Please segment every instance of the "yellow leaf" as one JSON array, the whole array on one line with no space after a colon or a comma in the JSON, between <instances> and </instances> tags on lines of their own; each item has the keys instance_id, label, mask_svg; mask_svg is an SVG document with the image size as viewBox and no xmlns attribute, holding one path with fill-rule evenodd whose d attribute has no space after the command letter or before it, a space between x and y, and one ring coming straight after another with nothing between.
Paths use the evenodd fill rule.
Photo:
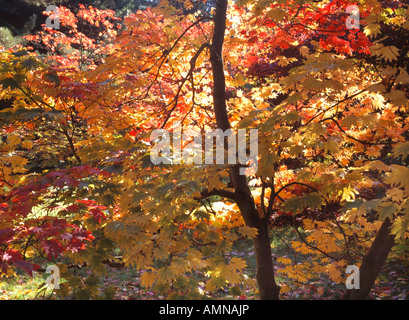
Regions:
<instances>
[{"instance_id":1,"label":"yellow leaf","mask_svg":"<svg viewBox=\"0 0 409 320\"><path fill-rule=\"evenodd\" d=\"M18 136L13 134L13 135L8 136L7 141L7 142L9 146L14 146L21 142L20 136L19 138Z\"/></svg>"},{"instance_id":2,"label":"yellow leaf","mask_svg":"<svg viewBox=\"0 0 409 320\"><path fill-rule=\"evenodd\" d=\"M28 160L17 155L14 155L10 157L9 156L8 161L11 163L13 167L13 171L16 172L21 173L26 171L27 170L23 167L28 163Z\"/></svg>"},{"instance_id":3,"label":"yellow leaf","mask_svg":"<svg viewBox=\"0 0 409 320\"><path fill-rule=\"evenodd\" d=\"M221 288L223 288L226 284L226 279L225 279L222 277L217 276L209 280L206 285L206 290L212 293L213 292L218 289Z\"/></svg>"},{"instance_id":4,"label":"yellow leaf","mask_svg":"<svg viewBox=\"0 0 409 320\"><path fill-rule=\"evenodd\" d=\"M258 234L258 232L256 228L249 227L247 226L243 226L238 229L239 233L240 233L244 236L246 236L250 238L255 238Z\"/></svg>"},{"instance_id":5,"label":"yellow leaf","mask_svg":"<svg viewBox=\"0 0 409 320\"><path fill-rule=\"evenodd\" d=\"M338 283L342 281L342 275L339 266L338 266L334 264L330 264L327 268L327 272L328 272L331 279L332 280L335 282L339 282Z\"/></svg>"},{"instance_id":6,"label":"yellow leaf","mask_svg":"<svg viewBox=\"0 0 409 320\"><path fill-rule=\"evenodd\" d=\"M380 33L381 33L381 29L379 24L376 24L372 23L365 26L364 30L364 34L370 38L375 37Z\"/></svg>"},{"instance_id":7,"label":"yellow leaf","mask_svg":"<svg viewBox=\"0 0 409 320\"><path fill-rule=\"evenodd\" d=\"M236 86L242 86L246 84L245 77L242 75L244 74L238 73L235 78L232 82L233 85Z\"/></svg>"},{"instance_id":8,"label":"yellow leaf","mask_svg":"<svg viewBox=\"0 0 409 320\"><path fill-rule=\"evenodd\" d=\"M229 281L229 283L239 283L241 278L241 276L237 271L236 273L236 269L232 269L231 265L230 264L228 265L223 264L223 265L218 267L218 268L219 269L218 276Z\"/></svg>"},{"instance_id":9,"label":"yellow leaf","mask_svg":"<svg viewBox=\"0 0 409 320\"><path fill-rule=\"evenodd\" d=\"M277 22L279 22L283 20L288 16L285 10L278 8L276 9L272 9L267 12L267 16L273 20Z\"/></svg>"},{"instance_id":10,"label":"yellow leaf","mask_svg":"<svg viewBox=\"0 0 409 320\"><path fill-rule=\"evenodd\" d=\"M24 140L21 144L23 148L27 149L31 149L33 146L33 145L32 141L26 140Z\"/></svg>"},{"instance_id":11,"label":"yellow leaf","mask_svg":"<svg viewBox=\"0 0 409 320\"><path fill-rule=\"evenodd\" d=\"M150 288L155 282L157 278L157 276L155 273L151 272L146 272L142 274L140 278L141 282L141 284L147 288Z\"/></svg>"},{"instance_id":12,"label":"yellow leaf","mask_svg":"<svg viewBox=\"0 0 409 320\"><path fill-rule=\"evenodd\" d=\"M161 246L154 248L153 255L154 259L160 260L168 257L169 253L167 249L162 246Z\"/></svg>"},{"instance_id":13,"label":"yellow leaf","mask_svg":"<svg viewBox=\"0 0 409 320\"><path fill-rule=\"evenodd\" d=\"M280 257L276 259L278 260L277 261L278 263L287 264L287 265L292 263L291 259L284 257Z\"/></svg>"},{"instance_id":14,"label":"yellow leaf","mask_svg":"<svg viewBox=\"0 0 409 320\"><path fill-rule=\"evenodd\" d=\"M231 260L229 265L232 270L236 270L240 271L246 268L246 262L243 260L239 258L235 257L234 256Z\"/></svg>"},{"instance_id":15,"label":"yellow leaf","mask_svg":"<svg viewBox=\"0 0 409 320\"><path fill-rule=\"evenodd\" d=\"M397 238L402 238L406 235L405 234L409 227L409 216L407 213L406 215L402 217L400 216L397 217L394 221L391 228L391 233L396 235Z\"/></svg>"},{"instance_id":16,"label":"yellow leaf","mask_svg":"<svg viewBox=\"0 0 409 320\"><path fill-rule=\"evenodd\" d=\"M178 273L176 269L172 266L165 266L159 269L157 274L158 282L163 283L169 283L177 277Z\"/></svg>"}]
</instances>

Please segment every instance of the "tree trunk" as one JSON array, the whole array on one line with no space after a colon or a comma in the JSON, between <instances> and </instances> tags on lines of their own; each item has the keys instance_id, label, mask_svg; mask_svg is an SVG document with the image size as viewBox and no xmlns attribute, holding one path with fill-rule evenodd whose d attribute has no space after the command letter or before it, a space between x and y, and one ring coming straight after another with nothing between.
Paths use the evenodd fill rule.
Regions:
<instances>
[{"instance_id":1,"label":"tree trunk","mask_svg":"<svg viewBox=\"0 0 409 320\"><path fill-rule=\"evenodd\" d=\"M377 233L375 239L363 260L360 269L360 289L350 289L345 292L342 299L349 300L362 300L367 299L370 291L374 284L377 277L383 266L390 251L394 244L395 235L391 235L390 232L391 221L387 218L386 218Z\"/></svg>"},{"instance_id":2,"label":"tree trunk","mask_svg":"<svg viewBox=\"0 0 409 320\"><path fill-rule=\"evenodd\" d=\"M278 300L280 288L275 281L273 264L271 247L268 224L268 220L260 218L252 196L251 194L246 196L244 195L237 201L240 211L247 226L257 228L258 234L253 240L256 261L257 269L257 280L260 298L263 300Z\"/></svg>"},{"instance_id":3,"label":"tree trunk","mask_svg":"<svg viewBox=\"0 0 409 320\"><path fill-rule=\"evenodd\" d=\"M275 283L270 240L269 236L267 219L260 218L252 195L245 176L239 174L239 166L232 167L230 175L237 197L237 203L241 213L247 226L256 228L258 232L257 238L253 239L257 268L257 281L259 290L260 298L264 300L279 299L279 288ZM214 109L217 127L225 131L231 128L227 113L226 102L226 97L225 76L223 62L223 47L226 24L227 0L216 0L216 8L214 20L214 29L211 48L210 49L210 58L212 66L213 80L213 95Z\"/></svg>"},{"instance_id":4,"label":"tree trunk","mask_svg":"<svg viewBox=\"0 0 409 320\"><path fill-rule=\"evenodd\" d=\"M217 127L225 131L226 130L230 129L230 123L227 115L226 100L226 92L225 77L223 61L223 48L226 25L227 4L228 0L216 0L216 8L214 20L214 28L211 48L210 51L210 59L212 67L213 79L213 95L214 109Z\"/></svg>"}]
</instances>

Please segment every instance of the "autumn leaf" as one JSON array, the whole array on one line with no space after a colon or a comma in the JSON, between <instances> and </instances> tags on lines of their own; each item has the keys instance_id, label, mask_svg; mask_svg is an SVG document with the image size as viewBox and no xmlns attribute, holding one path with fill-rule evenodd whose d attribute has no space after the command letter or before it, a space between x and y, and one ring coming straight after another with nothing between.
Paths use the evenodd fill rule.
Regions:
<instances>
[{"instance_id":1,"label":"autumn leaf","mask_svg":"<svg viewBox=\"0 0 409 320\"><path fill-rule=\"evenodd\" d=\"M239 233L246 237L253 238L257 236L258 234L258 232L256 228L254 228L246 226L243 226L238 228Z\"/></svg>"},{"instance_id":2,"label":"autumn leaf","mask_svg":"<svg viewBox=\"0 0 409 320\"><path fill-rule=\"evenodd\" d=\"M407 46L408 16L403 1L396 1L393 6L385 2L364 0L359 5L360 29L347 29L348 1L240 1L234 5L226 0L218 0L215 8L183 0L178 6L166 1L129 13L122 22L120 12L82 5L72 9L59 5L60 30L43 26L33 35L27 35L17 47L1 50L0 179L0 276L19 276L18 269L29 273L51 261L63 262L76 267L61 267L64 278L60 291L52 292L50 298L100 299L114 296L114 290L103 291L96 276L112 272L110 264L117 274L131 266L140 277L138 297L145 294L163 298L218 298L229 292L247 294L257 281L258 297L269 300L321 293L330 295L335 283L343 284L347 257L369 269L367 255L386 256L376 244L380 228L390 222L396 238L392 253L398 262L404 258L404 240L408 235L408 101ZM183 147L203 144L203 133L213 129L255 130L257 139L237 140L233 155L247 155L256 148L258 152L253 161L258 171L239 174L248 163L203 164L179 161ZM154 163L151 158L160 141L150 138L157 130L168 135L168 148L160 151L169 163ZM278 248L286 251L276 260L270 253ZM129 286L124 284L122 298L131 298ZM280 280L281 292L271 279ZM78 266L84 266L85 272L75 273ZM365 287L377 288L369 280ZM331 284L322 289L320 281Z\"/></svg>"},{"instance_id":3,"label":"autumn leaf","mask_svg":"<svg viewBox=\"0 0 409 320\"><path fill-rule=\"evenodd\" d=\"M141 284L147 288L150 288L155 283L157 279L157 275L155 273L151 272L145 272L140 276Z\"/></svg>"}]
</instances>

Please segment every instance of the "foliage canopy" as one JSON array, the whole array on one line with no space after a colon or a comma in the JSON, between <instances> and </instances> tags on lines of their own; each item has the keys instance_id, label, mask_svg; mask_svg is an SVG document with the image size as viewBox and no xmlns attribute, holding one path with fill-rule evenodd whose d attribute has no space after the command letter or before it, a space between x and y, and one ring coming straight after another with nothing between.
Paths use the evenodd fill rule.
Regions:
<instances>
[{"instance_id":1,"label":"foliage canopy","mask_svg":"<svg viewBox=\"0 0 409 320\"><path fill-rule=\"evenodd\" d=\"M402 1L359 0L285 1L243 0L229 4L225 16L225 30L219 27L221 7L225 0L218 0L215 11L186 13L193 5L188 0L176 6L162 0L158 6L130 14L122 20L113 11L80 5L76 14L60 6L60 30L44 27L43 31L26 37L27 46L0 51L1 72L0 215L0 274L10 277L18 267L30 273L50 261L57 262L66 281L57 293L64 298L81 284L76 298L96 298L99 294L92 279L86 282L70 272L69 265L87 263L97 277L105 272L104 261L115 259L112 249L120 247L123 263L144 270L140 283L174 298L200 298L202 294L192 275L199 273L207 275L206 292L239 285L259 287L261 298L272 298L263 288L261 260L256 280L247 275L245 260L228 254L236 241L253 238L257 257L271 257L271 248L261 246L266 234L280 222L292 226L300 238L290 244L291 250L310 257L300 262L281 256L276 260L284 266L275 273L299 283L306 283L325 273L335 282L344 283L346 266L356 264L366 268L365 258L378 251L387 256L393 245L407 244L409 221L408 115L409 7ZM154 144L149 138L152 130L160 128L172 132L174 122L200 130L222 128L217 113L217 92L221 90L216 73L218 61L222 61L225 89L222 93L228 124L234 132L241 129L258 129L258 171L236 181L236 165L197 165L172 158L172 165L154 165L148 158ZM358 5L360 16L359 29L347 29L347 7ZM223 56L216 56L217 38L221 31ZM391 244L387 249L377 246L380 240ZM191 143L188 136L181 147ZM281 294L289 289L282 285Z\"/></svg>"}]
</instances>

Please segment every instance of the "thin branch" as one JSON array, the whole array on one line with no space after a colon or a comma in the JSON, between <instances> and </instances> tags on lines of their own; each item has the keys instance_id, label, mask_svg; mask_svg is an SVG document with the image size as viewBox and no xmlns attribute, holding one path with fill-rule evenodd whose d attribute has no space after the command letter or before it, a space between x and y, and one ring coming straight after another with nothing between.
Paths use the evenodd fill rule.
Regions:
<instances>
[{"instance_id":1,"label":"thin branch","mask_svg":"<svg viewBox=\"0 0 409 320\"><path fill-rule=\"evenodd\" d=\"M385 145L386 143L375 142L371 142L358 139L348 134L342 127L338 122L337 120L336 120L332 117L328 118L326 118L321 120L320 122L323 122L329 120L333 121L338 128L339 128L341 132L345 134L348 138L365 145L377 146L381 145Z\"/></svg>"},{"instance_id":2,"label":"thin branch","mask_svg":"<svg viewBox=\"0 0 409 320\"><path fill-rule=\"evenodd\" d=\"M238 194L237 193L225 190L217 189L212 189L211 191L205 190L201 192L201 196L204 198L207 198L211 196L218 196L230 199L236 202L240 198Z\"/></svg>"},{"instance_id":3,"label":"thin branch","mask_svg":"<svg viewBox=\"0 0 409 320\"><path fill-rule=\"evenodd\" d=\"M334 217L335 224L336 224L340 231L343 236L345 244L346 253L348 261L350 261L351 257L349 247L347 236L345 233L338 220Z\"/></svg>"},{"instance_id":4,"label":"thin branch","mask_svg":"<svg viewBox=\"0 0 409 320\"><path fill-rule=\"evenodd\" d=\"M168 106L173 104L174 102L174 106L169 110L163 123L161 127L162 128L165 126L170 117L172 112L174 111L177 106L178 99L182 89L185 83L190 78L193 86L193 71L196 65L197 60L200 55L205 48L210 49L211 45L208 43L203 43L193 57L191 58L190 63L190 68L186 76L181 79L181 83L178 87L177 93L170 103L169 102ZM191 89L194 91L194 88Z\"/></svg>"},{"instance_id":5,"label":"thin branch","mask_svg":"<svg viewBox=\"0 0 409 320\"><path fill-rule=\"evenodd\" d=\"M297 233L301 241L309 247L314 250L316 250L318 251L327 257L338 262L339 260L339 259L330 255L324 251L315 246L311 244L303 238L303 237L299 231L296 225L295 224L295 216L293 216L293 225L294 229Z\"/></svg>"},{"instance_id":6,"label":"thin branch","mask_svg":"<svg viewBox=\"0 0 409 320\"><path fill-rule=\"evenodd\" d=\"M214 19L211 17L203 16L187 27L175 41L171 47L169 48L171 49L165 49L162 54L154 64L149 68L143 71L150 71L153 66L159 61L160 61L157 72L156 73L153 80L149 86L147 88L144 94L139 96L138 99L143 98L141 97L146 97L154 83L156 82L159 76L161 68L163 64L166 60L166 58L173 50L179 42L189 30L203 21L208 21Z\"/></svg>"}]
</instances>

